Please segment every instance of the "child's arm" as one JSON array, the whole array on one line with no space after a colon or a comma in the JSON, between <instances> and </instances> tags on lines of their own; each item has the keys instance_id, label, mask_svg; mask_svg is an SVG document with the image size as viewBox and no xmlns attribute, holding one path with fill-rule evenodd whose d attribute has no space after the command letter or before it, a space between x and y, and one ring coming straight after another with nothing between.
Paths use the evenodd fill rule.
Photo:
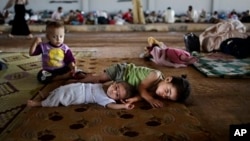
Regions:
<instances>
[{"instance_id":1,"label":"child's arm","mask_svg":"<svg viewBox=\"0 0 250 141\"><path fill-rule=\"evenodd\" d=\"M147 78L144 79L141 83L138 88L140 94L142 98L146 100L152 107L157 108L163 107L163 102L162 102L159 100L154 98L153 95L156 92L152 93L151 93L147 90L153 86L151 85L155 85L155 82L159 80L160 74L160 72L158 71L152 71Z\"/></svg>"},{"instance_id":2,"label":"child's arm","mask_svg":"<svg viewBox=\"0 0 250 141\"><path fill-rule=\"evenodd\" d=\"M66 82L64 83L67 84L80 82L83 83L102 83L106 82L111 81L111 78L104 72L102 73L97 75L87 74L84 78L77 80L69 80Z\"/></svg>"},{"instance_id":3,"label":"child's arm","mask_svg":"<svg viewBox=\"0 0 250 141\"><path fill-rule=\"evenodd\" d=\"M32 56L33 56L33 52L34 53L36 48L38 45L38 44L42 42L42 39L39 37L35 37L35 40L34 38L33 42L30 47L29 51L29 55Z\"/></svg>"},{"instance_id":4,"label":"child's arm","mask_svg":"<svg viewBox=\"0 0 250 141\"><path fill-rule=\"evenodd\" d=\"M75 62L71 62L68 66L69 66L70 70L75 71L76 69L76 67Z\"/></svg>"},{"instance_id":5,"label":"child's arm","mask_svg":"<svg viewBox=\"0 0 250 141\"><path fill-rule=\"evenodd\" d=\"M122 103L132 103L130 104L140 101L144 99L139 95L138 95L130 98L124 99L126 100L121 100Z\"/></svg>"},{"instance_id":6,"label":"child's arm","mask_svg":"<svg viewBox=\"0 0 250 141\"><path fill-rule=\"evenodd\" d=\"M110 103L106 105L107 108L114 109L125 109L129 110L134 108L135 107L134 104L127 103L121 104L114 103Z\"/></svg>"},{"instance_id":7,"label":"child's arm","mask_svg":"<svg viewBox=\"0 0 250 141\"><path fill-rule=\"evenodd\" d=\"M163 107L163 102L162 102L159 100L154 98L151 93L149 93L146 89L146 87L141 87L139 90L142 97L144 99L149 103L152 107L157 108Z\"/></svg>"},{"instance_id":8,"label":"child's arm","mask_svg":"<svg viewBox=\"0 0 250 141\"><path fill-rule=\"evenodd\" d=\"M74 77L76 72L77 68L75 64L75 62L70 62L72 63L69 63L68 67L70 68L72 76Z\"/></svg>"}]
</instances>

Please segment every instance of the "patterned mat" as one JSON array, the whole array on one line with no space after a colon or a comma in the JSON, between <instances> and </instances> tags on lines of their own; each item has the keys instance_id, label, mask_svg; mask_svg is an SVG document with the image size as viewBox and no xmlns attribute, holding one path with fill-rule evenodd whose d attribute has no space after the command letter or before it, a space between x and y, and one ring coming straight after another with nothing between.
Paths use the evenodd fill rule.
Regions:
<instances>
[{"instance_id":1,"label":"patterned mat","mask_svg":"<svg viewBox=\"0 0 250 141\"><path fill-rule=\"evenodd\" d=\"M2 132L0 136L0 140L11 140L26 141L30 140L51 141L118 141L116 140L125 141L136 140L140 141L151 140L178 140L182 141L185 140L194 140L207 141L211 140L211 134L203 128L199 120L195 117L192 114L186 106L182 104L165 101L166 107L158 109L152 109L146 102L137 103L135 109L131 110L110 110L94 104L81 105L65 107L45 108L29 108L24 106L22 110L17 113L15 118ZM100 72L109 65L120 62L131 62L137 65L146 65L150 67L155 67L153 63L145 62L139 58L91 58L78 55L77 66L87 72L97 73ZM43 92L49 91L51 89L58 87L61 83L51 83L40 90ZM23 101L23 105L29 98L39 99L38 96L31 97L34 95L28 97ZM9 86L8 94L16 90ZM166 72L170 69L164 68L164 72ZM36 83L35 80L27 83Z\"/></svg>"},{"instance_id":2,"label":"patterned mat","mask_svg":"<svg viewBox=\"0 0 250 141\"><path fill-rule=\"evenodd\" d=\"M9 125L24 108L26 104L27 99L33 98L36 95L37 91L43 87L43 85L39 84L36 79L36 75L41 66L40 56L31 57L31 59L27 53L0 53L0 60L8 65L8 69L0 71L0 104L1 102L0 111L0 133L9 126ZM84 52L74 52L75 56L80 58L85 57L91 57L93 54L89 50Z\"/></svg>"},{"instance_id":3,"label":"patterned mat","mask_svg":"<svg viewBox=\"0 0 250 141\"><path fill-rule=\"evenodd\" d=\"M195 68L208 77L212 77L231 78L250 78L250 58L241 59L237 59L232 56L217 52L218 53L202 54L199 58L199 62L195 63L194 66Z\"/></svg>"}]
</instances>

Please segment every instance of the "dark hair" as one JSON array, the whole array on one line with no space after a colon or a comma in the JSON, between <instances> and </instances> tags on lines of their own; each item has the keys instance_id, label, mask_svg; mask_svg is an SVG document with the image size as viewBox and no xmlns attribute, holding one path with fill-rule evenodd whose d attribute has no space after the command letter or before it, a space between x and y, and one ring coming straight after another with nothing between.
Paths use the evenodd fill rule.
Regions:
<instances>
[{"instance_id":1,"label":"dark hair","mask_svg":"<svg viewBox=\"0 0 250 141\"><path fill-rule=\"evenodd\" d=\"M136 90L135 87L134 87L130 84L124 81L116 81L116 83L120 83L123 87L124 86L126 93L126 98L130 98L131 97L135 94Z\"/></svg>"},{"instance_id":2,"label":"dark hair","mask_svg":"<svg viewBox=\"0 0 250 141\"><path fill-rule=\"evenodd\" d=\"M173 76L172 77L171 83L176 87L177 91L177 100L175 101L180 102L184 102L189 96L191 91L190 84L186 78L186 75L181 75L181 77Z\"/></svg>"},{"instance_id":3,"label":"dark hair","mask_svg":"<svg viewBox=\"0 0 250 141\"><path fill-rule=\"evenodd\" d=\"M46 26L46 30L49 28L59 28L64 27L64 23L59 21L50 21L48 22L47 22Z\"/></svg>"}]
</instances>

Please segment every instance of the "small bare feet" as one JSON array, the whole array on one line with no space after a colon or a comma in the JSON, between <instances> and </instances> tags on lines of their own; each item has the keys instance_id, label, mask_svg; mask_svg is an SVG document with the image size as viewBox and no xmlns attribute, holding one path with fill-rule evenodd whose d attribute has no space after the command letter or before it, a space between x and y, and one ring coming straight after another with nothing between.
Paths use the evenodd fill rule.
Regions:
<instances>
[{"instance_id":1,"label":"small bare feet","mask_svg":"<svg viewBox=\"0 0 250 141\"><path fill-rule=\"evenodd\" d=\"M32 107L36 107L41 106L41 102L36 101L32 100L28 100L27 102L27 106Z\"/></svg>"},{"instance_id":2,"label":"small bare feet","mask_svg":"<svg viewBox=\"0 0 250 141\"><path fill-rule=\"evenodd\" d=\"M187 62L188 64L192 64L198 61L198 58L194 57L190 57Z\"/></svg>"},{"instance_id":3,"label":"small bare feet","mask_svg":"<svg viewBox=\"0 0 250 141\"><path fill-rule=\"evenodd\" d=\"M198 58L197 58L193 56L191 56L181 55L180 57L181 61L185 62L185 64L188 64L186 65L192 64L198 61Z\"/></svg>"}]
</instances>

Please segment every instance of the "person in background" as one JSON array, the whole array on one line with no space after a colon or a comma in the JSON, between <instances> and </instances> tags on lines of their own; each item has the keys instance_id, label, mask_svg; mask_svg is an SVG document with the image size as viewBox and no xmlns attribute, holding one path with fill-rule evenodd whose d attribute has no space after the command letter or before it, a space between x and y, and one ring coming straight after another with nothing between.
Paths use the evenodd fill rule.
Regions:
<instances>
[{"instance_id":1,"label":"person in background","mask_svg":"<svg viewBox=\"0 0 250 141\"><path fill-rule=\"evenodd\" d=\"M146 23L154 23L158 22L158 18L156 12L155 11L151 11L151 12L145 19Z\"/></svg>"},{"instance_id":2,"label":"person in background","mask_svg":"<svg viewBox=\"0 0 250 141\"><path fill-rule=\"evenodd\" d=\"M83 12L77 9L76 11L76 15L77 21L79 22L79 26L80 25L84 23L84 17L82 13Z\"/></svg>"},{"instance_id":3,"label":"person in background","mask_svg":"<svg viewBox=\"0 0 250 141\"><path fill-rule=\"evenodd\" d=\"M29 50L29 54L30 56L34 56L42 54L42 70L39 71L37 77L38 81L42 83L46 84L52 81L61 80L72 78L77 75L75 74L76 70L75 59L69 47L65 44L64 43L65 30L64 25L62 22L56 21L52 21L47 23L46 28L46 36L49 41L44 43L40 37L36 37L33 42Z\"/></svg>"},{"instance_id":4,"label":"person in background","mask_svg":"<svg viewBox=\"0 0 250 141\"><path fill-rule=\"evenodd\" d=\"M238 20L239 18L237 12L233 9L228 16L228 19Z\"/></svg>"},{"instance_id":5,"label":"person in background","mask_svg":"<svg viewBox=\"0 0 250 141\"><path fill-rule=\"evenodd\" d=\"M63 8L60 6L59 6L56 11L53 12L51 16L51 20L54 21L62 21L63 20L63 16L64 12L63 14Z\"/></svg>"},{"instance_id":6,"label":"person in background","mask_svg":"<svg viewBox=\"0 0 250 141\"><path fill-rule=\"evenodd\" d=\"M75 15L74 19L71 19L70 24L73 25L82 25L84 22L84 18L80 10L77 9Z\"/></svg>"},{"instance_id":7,"label":"person in background","mask_svg":"<svg viewBox=\"0 0 250 141\"><path fill-rule=\"evenodd\" d=\"M187 17L186 22L198 22L199 18L199 16L197 10L193 9L193 8L190 4L187 11Z\"/></svg>"},{"instance_id":8,"label":"person in background","mask_svg":"<svg viewBox=\"0 0 250 141\"><path fill-rule=\"evenodd\" d=\"M71 21L74 21L76 18L76 12L74 10L70 10L68 14L67 13L64 19L64 24L71 24Z\"/></svg>"},{"instance_id":9,"label":"person in background","mask_svg":"<svg viewBox=\"0 0 250 141\"><path fill-rule=\"evenodd\" d=\"M200 22L207 22L207 13L205 9L202 9L200 14L199 21Z\"/></svg>"},{"instance_id":10,"label":"person in background","mask_svg":"<svg viewBox=\"0 0 250 141\"><path fill-rule=\"evenodd\" d=\"M214 11L210 19L209 18L209 23L219 23L221 20L219 18L218 12L216 11Z\"/></svg>"},{"instance_id":11,"label":"person in background","mask_svg":"<svg viewBox=\"0 0 250 141\"><path fill-rule=\"evenodd\" d=\"M107 12L108 11L102 10L98 12L98 24L108 24L109 22L108 16L109 16Z\"/></svg>"},{"instance_id":12,"label":"person in background","mask_svg":"<svg viewBox=\"0 0 250 141\"><path fill-rule=\"evenodd\" d=\"M49 96L44 100L40 101L32 100L28 100L27 102L27 106L32 107L40 107L38 106L47 107L56 107L60 105L61 104L64 106L75 105L92 103L96 103L107 108L114 109L125 109L129 110L135 108L134 104L128 103L117 103L118 101L129 98L132 94L133 90L132 86L125 82L120 81L118 82L114 82L109 86L108 87L102 84L80 83L74 83L66 85L61 86L50 92L50 94L45 94Z\"/></svg>"},{"instance_id":13,"label":"person in background","mask_svg":"<svg viewBox=\"0 0 250 141\"><path fill-rule=\"evenodd\" d=\"M170 7L168 7L166 11L165 11L163 15L164 21L166 23L174 23L175 21L175 11Z\"/></svg>"},{"instance_id":14,"label":"person in background","mask_svg":"<svg viewBox=\"0 0 250 141\"><path fill-rule=\"evenodd\" d=\"M133 23L132 10L133 9L128 9L128 11L123 14L122 17L127 23Z\"/></svg>"},{"instance_id":15,"label":"person in background","mask_svg":"<svg viewBox=\"0 0 250 141\"><path fill-rule=\"evenodd\" d=\"M15 13L14 19L12 23L12 27L10 35L9 33L8 36L10 38L14 38L15 35L23 35L27 37L27 39L29 39L33 38L33 36L30 31L29 27L26 20L25 19L26 8L24 7L28 4L28 0L8 0L8 1L3 10L4 11L5 11L14 5L14 9Z\"/></svg>"}]
</instances>

